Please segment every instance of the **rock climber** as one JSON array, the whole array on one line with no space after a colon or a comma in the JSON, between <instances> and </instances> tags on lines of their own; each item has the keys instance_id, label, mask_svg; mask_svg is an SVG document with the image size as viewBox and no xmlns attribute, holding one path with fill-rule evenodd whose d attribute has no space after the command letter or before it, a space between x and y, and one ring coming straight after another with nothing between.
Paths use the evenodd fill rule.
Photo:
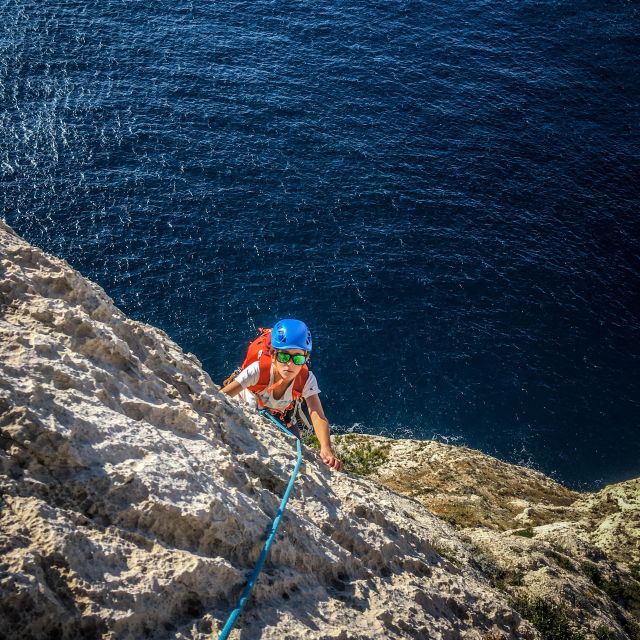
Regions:
<instances>
[{"instance_id":1,"label":"rock climber","mask_svg":"<svg viewBox=\"0 0 640 640\"><path fill-rule=\"evenodd\" d=\"M296 422L299 417L306 422L300 403L305 402L315 433L320 445L320 458L331 468L337 471L342 470L342 462L334 455L330 440L330 425L325 415L319 396L320 390L315 376L308 368L307 364L312 348L312 337L306 323L295 319L281 319L270 329L262 329L260 335L250 344L241 371L225 381L222 391L230 397L239 396L241 400L254 408L267 409L299 438L300 432Z\"/></svg>"}]
</instances>

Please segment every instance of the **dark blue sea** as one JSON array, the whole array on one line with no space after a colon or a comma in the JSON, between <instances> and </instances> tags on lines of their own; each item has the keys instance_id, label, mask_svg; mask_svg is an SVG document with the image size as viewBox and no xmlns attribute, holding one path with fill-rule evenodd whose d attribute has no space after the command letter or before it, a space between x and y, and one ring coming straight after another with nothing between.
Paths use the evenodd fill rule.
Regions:
<instances>
[{"instance_id":1,"label":"dark blue sea","mask_svg":"<svg viewBox=\"0 0 640 640\"><path fill-rule=\"evenodd\" d=\"M324 406L335 430L441 440L477 448L511 462L530 465L576 488L590 489L640 475L640 37L640 5L634 1L454 0L447 2L384 0L120 1L0 0L0 177L2 218L27 240L60 257L98 283L130 317L162 327L186 351L194 352L218 384L240 363L254 330L287 315L306 320L315 337L312 367L319 380Z\"/></svg>"}]
</instances>

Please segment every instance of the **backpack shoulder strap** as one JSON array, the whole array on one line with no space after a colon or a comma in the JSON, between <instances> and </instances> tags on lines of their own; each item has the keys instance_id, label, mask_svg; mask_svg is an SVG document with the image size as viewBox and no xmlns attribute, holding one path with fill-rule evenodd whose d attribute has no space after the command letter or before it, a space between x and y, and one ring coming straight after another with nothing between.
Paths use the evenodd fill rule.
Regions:
<instances>
[{"instance_id":1,"label":"backpack shoulder strap","mask_svg":"<svg viewBox=\"0 0 640 640\"><path fill-rule=\"evenodd\" d=\"M305 363L301 370L295 378L293 390L292 394L294 399L301 397L305 386L308 380L310 371Z\"/></svg>"},{"instance_id":2,"label":"backpack shoulder strap","mask_svg":"<svg viewBox=\"0 0 640 640\"><path fill-rule=\"evenodd\" d=\"M258 360L260 369L260 373L259 378L255 385L248 387L251 392L260 392L269 385L271 373L271 356L267 353L263 353Z\"/></svg>"}]
</instances>

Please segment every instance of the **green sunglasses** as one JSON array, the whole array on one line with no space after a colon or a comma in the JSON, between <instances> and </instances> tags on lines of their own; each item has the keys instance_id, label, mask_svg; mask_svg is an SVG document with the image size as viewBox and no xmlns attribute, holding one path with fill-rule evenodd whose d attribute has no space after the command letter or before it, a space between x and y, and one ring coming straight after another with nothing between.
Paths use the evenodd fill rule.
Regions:
<instances>
[{"instance_id":1,"label":"green sunglasses","mask_svg":"<svg viewBox=\"0 0 640 640\"><path fill-rule=\"evenodd\" d=\"M287 352L277 351L276 354L276 358L278 362L283 364L287 363L292 360L294 365L301 365L305 364L306 360L306 356L302 354L297 354L293 355Z\"/></svg>"}]
</instances>

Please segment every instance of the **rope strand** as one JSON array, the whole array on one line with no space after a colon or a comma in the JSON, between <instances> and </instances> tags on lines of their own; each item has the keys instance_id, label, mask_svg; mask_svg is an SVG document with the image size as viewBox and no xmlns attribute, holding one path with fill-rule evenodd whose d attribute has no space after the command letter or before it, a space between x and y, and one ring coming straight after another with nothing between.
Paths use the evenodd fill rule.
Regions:
<instances>
[{"instance_id":1,"label":"rope strand","mask_svg":"<svg viewBox=\"0 0 640 640\"><path fill-rule=\"evenodd\" d=\"M283 515L296 477L302 462L302 456L301 441L267 411L264 410L260 412L277 425L289 436L296 438L297 456L297 461L282 499L276 516L271 526L270 532L263 547L262 551L252 574L240 597L236 606L229 616L217 640L226 640L249 597L262 569L267 557L272 543L275 538L282 516Z\"/></svg>"}]
</instances>

